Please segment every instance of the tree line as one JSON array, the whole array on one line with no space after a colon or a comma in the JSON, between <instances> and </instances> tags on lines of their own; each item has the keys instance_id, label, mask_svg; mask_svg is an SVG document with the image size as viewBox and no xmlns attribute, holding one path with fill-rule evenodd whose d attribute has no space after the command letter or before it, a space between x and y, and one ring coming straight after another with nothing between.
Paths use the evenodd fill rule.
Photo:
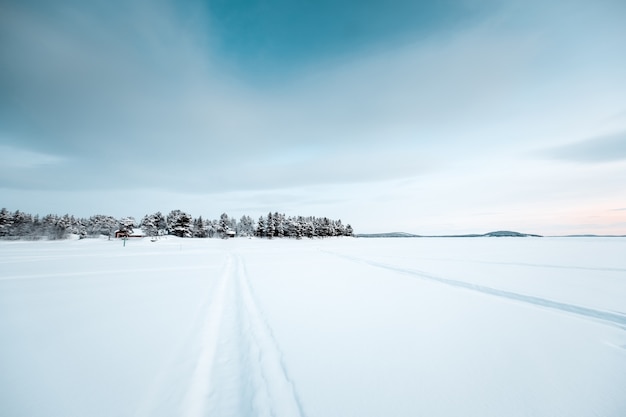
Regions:
<instances>
[{"instance_id":1,"label":"tree line","mask_svg":"<svg viewBox=\"0 0 626 417\"><path fill-rule=\"evenodd\" d=\"M172 210L167 216L159 212L146 215L138 222L132 217L115 218L107 215L95 215L88 218L82 218L67 214L61 216L52 214L41 217L17 210L12 212L3 207L0 211L0 239L28 239L32 240L45 239L67 239L71 234L84 238L92 238L104 235L110 238L118 234L132 235L140 229L145 236L154 237L169 235L187 238L221 238L231 236L236 236L270 238L306 238L341 236L352 236L354 232L350 224L345 225L339 220L335 220L325 217L303 216L289 216L276 212L271 212L255 221L250 216L244 215L238 220L223 213L219 219L210 220L199 217L195 218L182 210Z\"/></svg>"}]
</instances>

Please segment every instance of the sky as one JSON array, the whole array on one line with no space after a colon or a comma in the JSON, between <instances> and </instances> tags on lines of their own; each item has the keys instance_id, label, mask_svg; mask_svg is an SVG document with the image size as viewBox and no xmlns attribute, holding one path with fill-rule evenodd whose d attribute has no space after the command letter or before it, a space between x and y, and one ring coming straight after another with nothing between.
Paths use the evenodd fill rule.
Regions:
<instances>
[{"instance_id":1,"label":"sky","mask_svg":"<svg viewBox=\"0 0 626 417\"><path fill-rule=\"evenodd\" d=\"M277 211L289 215L327 216L351 224L357 233L401 231L419 234L454 234L509 230L548 235L577 234L626 234L626 10L623 0L507 0L353 0L79 1L2 0L0 10L0 207L40 214L135 216L178 209L203 218L219 218L219 214L258 216Z\"/></svg>"}]
</instances>

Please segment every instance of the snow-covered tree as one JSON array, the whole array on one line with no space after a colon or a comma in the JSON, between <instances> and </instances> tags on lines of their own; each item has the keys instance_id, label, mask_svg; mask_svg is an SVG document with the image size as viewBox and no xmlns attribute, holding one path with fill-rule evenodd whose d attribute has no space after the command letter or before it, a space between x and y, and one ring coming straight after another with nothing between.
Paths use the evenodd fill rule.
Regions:
<instances>
[{"instance_id":1,"label":"snow-covered tree","mask_svg":"<svg viewBox=\"0 0 626 417\"><path fill-rule=\"evenodd\" d=\"M134 217L124 217L119 220L118 225L118 229L120 232L133 233L135 226L135 221Z\"/></svg>"},{"instance_id":2,"label":"snow-covered tree","mask_svg":"<svg viewBox=\"0 0 626 417\"><path fill-rule=\"evenodd\" d=\"M276 230L276 222L272 213L270 212L269 212L267 217L266 228L266 236L270 238L271 239L275 236Z\"/></svg>"},{"instance_id":3,"label":"snow-covered tree","mask_svg":"<svg viewBox=\"0 0 626 417\"><path fill-rule=\"evenodd\" d=\"M32 223L32 216L26 213L16 210L13 215L11 221L12 227L11 235L17 237L25 237L29 235L31 231L30 227Z\"/></svg>"},{"instance_id":4,"label":"snow-covered tree","mask_svg":"<svg viewBox=\"0 0 626 417\"><path fill-rule=\"evenodd\" d=\"M149 215L145 215L141 222L140 226L146 235L151 237L165 235L167 228L167 222L165 217L159 212L157 212Z\"/></svg>"},{"instance_id":5,"label":"snow-covered tree","mask_svg":"<svg viewBox=\"0 0 626 417\"><path fill-rule=\"evenodd\" d=\"M182 237L223 237L228 231L234 231L238 236L279 237L301 238L305 236L309 238L331 236L353 236L353 230L351 225L344 226L341 220L333 220L326 217L321 218L309 216L287 217L284 213L270 212L266 216L260 216L258 222L254 222L251 217L245 215L238 221L223 213L218 220L204 220L201 216L195 220L188 214L179 210L173 210L166 218L159 212L144 216L140 224L146 235L155 236L168 233ZM88 219L80 218L67 214L60 216L49 214L40 219L38 215L33 216L18 210L12 213L4 207L0 212L0 236L5 238L36 239L40 237L51 239L64 239L70 234L76 234L81 237L107 235L111 236L116 229L131 233L137 226L134 218L126 217L119 220L107 215L94 215Z\"/></svg>"},{"instance_id":6,"label":"snow-covered tree","mask_svg":"<svg viewBox=\"0 0 626 417\"><path fill-rule=\"evenodd\" d=\"M81 218L77 218L72 215L70 217L70 225L69 232L75 235L78 235L80 239L85 238L87 234L86 227L86 220Z\"/></svg>"},{"instance_id":7,"label":"snow-covered tree","mask_svg":"<svg viewBox=\"0 0 626 417\"><path fill-rule=\"evenodd\" d=\"M86 229L88 236L97 236L104 235L112 237L113 233L116 229L118 225L118 221L114 217L100 214L92 216L87 220Z\"/></svg>"},{"instance_id":8,"label":"snow-covered tree","mask_svg":"<svg viewBox=\"0 0 626 417\"><path fill-rule=\"evenodd\" d=\"M13 217L11 213L5 208L0 209L0 236L10 236L12 227Z\"/></svg>"},{"instance_id":9,"label":"snow-covered tree","mask_svg":"<svg viewBox=\"0 0 626 417\"><path fill-rule=\"evenodd\" d=\"M285 236L285 216L284 214L280 214L276 211L273 216L275 223L275 236L281 238Z\"/></svg>"},{"instance_id":10,"label":"snow-covered tree","mask_svg":"<svg viewBox=\"0 0 626 417\"><path fill-rule=\"evenodd\" d=\"M345 228L342 223L341 220L336 220L338 221L334 222L334 226L335 234L338 236L344 236L345 234Z\"/></svg>"},{"instance_id":11,"label":"snow-covered tree","mask_svg":"<svg viewBox=\"0 0 626 417\"><path fill-rule=\"evenodd\" d=\"M316 234L316 229L315 224L312 218L309 218L304 220L303 229L303 235L309 238L313 238Z\"/></svg>"},{"instance_id":12,"label":"snow-covered tree","mask_svg":"<svg viewBox=\"0 0 626 417\"><path fill-rule=\"evenodd\" d=\"M55 240L58 239L63 239L67 238L69 234L68 230L69 224L69 216L65 216L61 217L51 214L47 214L42 220L43 231L45 236L49 239Z\"/></svg>"},{"instance_id":13,"label":"snow-covered tree","mask_svg":"<svg viewBox=\"0 0 626 417\"><path fill-rule=\"evenodd\" d=\"M167 227L170 234L180 237L192 237L192 216L180 210L172 210L167 217Z\"/></svg>"},{"instance_id":14,"label":"snow-covered tree","mask_svg":"<svg viewBox=\"0 0 626 417\"><path fill-rule=\"evenodd\" d=\"M202 218L202 216L199 216L198 218L193 221L193 236L195 237L204 238L208 237L208 229L205 222Z\"/></svg>"},{"instance_id":15,"label":"snow-covered tree","mask_svg":"<svg viewBox=\"0 0 626 417\"><path fill-rule=\"evenodd\" d=\"M287 235L290 237L300 239L303 237L303 223L301 215L300 217L296 218L289 217L287 223Z\"/></svg>"},{"instance_id":16,"label":"snow-covered tree","mask_svg":"<svg viewBox=\"0 0 626 417\"><path fill-rule=\"evenodd\" d=\"M229 218L227 214L226 213L222 213L218 225L218 232L224 237L229 230L231 230L230 227L231 223Z\"/></svg>"},{"instance_id":17,"label":"snow-covered tree","mask_svg":"<svg viewBox=\"0 0 626 417\"><path fill-rule=\"evenodd\" d=\"M256 230L255 235L259 237L265 237L266 235L266 219L262 216L260 216L258 221Z\"/></svg>"},{"instance_id":18,"label":"snow-covered tree","mask_svg":"<svg viewBox=\"0 0 626 417\"><path fill-rule=\"evenodd\" d=\"M255 236L255 227L254 220L249 216L244 215L241 218L237 226L237 234L240 236Z\"/></svg>"},{"instance_id":19,"label":"snow-covered tree","mask_svg":"<svg viewBox=\"0 0 626 417\"><path fill-rule=\"evenodd\" d=\"M212 221L207 220L205 223L205 227L206 229L207 235L209 238L213 238L217 235L218 231L218 224L217 220L210 220Z\"/></svg>"}]
</instances>

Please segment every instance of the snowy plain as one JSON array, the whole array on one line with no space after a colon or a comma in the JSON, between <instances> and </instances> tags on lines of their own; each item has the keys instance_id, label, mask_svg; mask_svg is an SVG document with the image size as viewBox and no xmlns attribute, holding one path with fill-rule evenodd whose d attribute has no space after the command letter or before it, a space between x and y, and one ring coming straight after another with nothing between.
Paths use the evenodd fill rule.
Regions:
<instances>
[{"instance_id":1,"label":"snowy plain","mask_svg":"<svg viewBox=\"0 0 626 417\"><path fill-rule=\"evenodd\" d=\"M276 416L342 417L357 416L626 416L626 238L467 238L267 240L255 239L180 239L171 237L154 242L146 239L123 241L100 239L28 242L0 242L0 416Z\"/></svg>"}]
</instances>

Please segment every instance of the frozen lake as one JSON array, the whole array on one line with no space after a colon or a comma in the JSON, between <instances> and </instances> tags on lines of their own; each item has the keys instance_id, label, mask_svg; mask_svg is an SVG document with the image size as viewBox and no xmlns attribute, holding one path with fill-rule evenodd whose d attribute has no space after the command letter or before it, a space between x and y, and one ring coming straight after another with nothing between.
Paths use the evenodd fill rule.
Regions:
<instances>
[{"instance_id":1,"label":"frozen lake","mask_svg":"<svg viewBox=\"0 0 626 417\"><path fill-rule=\"evenodd\" d=\"M277 240L242 239L179 239L170 237L159 241L129 240L124 248L121 241L93 240L43 242L0 242L0 416L66 416L307 416L311 417L384 416L626 416L626 238L465 238Z\"/></svg>"}]
</instances>

